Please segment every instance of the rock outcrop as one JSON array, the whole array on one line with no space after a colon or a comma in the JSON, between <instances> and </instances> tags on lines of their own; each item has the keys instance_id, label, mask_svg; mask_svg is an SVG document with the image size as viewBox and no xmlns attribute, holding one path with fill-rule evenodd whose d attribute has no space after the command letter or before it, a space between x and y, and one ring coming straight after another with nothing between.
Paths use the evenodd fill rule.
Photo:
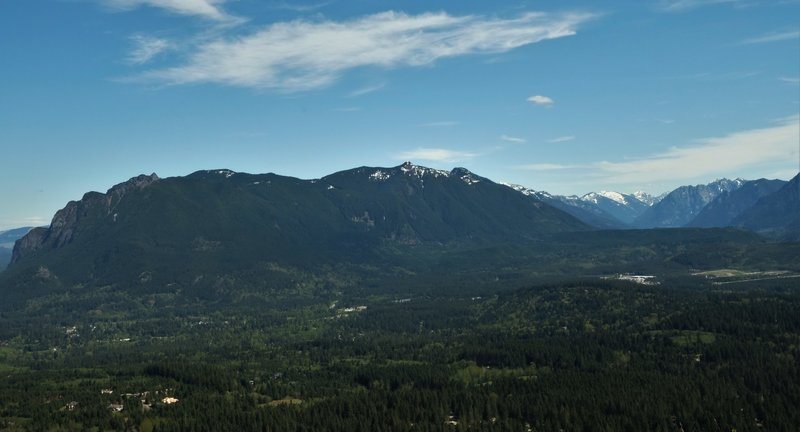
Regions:
<instances>
[{"instance_id":1,"label":"rock outcrop","mask_svg":"<svg viewBox=\"0 0 800 432\"><path fill-rule=\"evenodd\" d=\"M16 242L12 255L11 263L15 263L21 259L42 249L63 247L71 242L76 234L76 230L81 220L93 216L113 216L113 211L129 192L142 189L159 180L158 176L154 173L150 175L140 175L120 184L115 185L104 194L97 192L88 192L78 201L71 201L62 209L55 213L49 228L35 228Z\"/></svg>"}]
</instances>

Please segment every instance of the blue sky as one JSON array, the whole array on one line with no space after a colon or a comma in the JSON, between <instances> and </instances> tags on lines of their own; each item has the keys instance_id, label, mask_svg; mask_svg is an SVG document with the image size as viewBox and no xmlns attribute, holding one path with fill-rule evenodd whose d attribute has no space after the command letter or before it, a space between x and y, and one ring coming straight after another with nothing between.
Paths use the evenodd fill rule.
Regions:
<instances>
[{"instance_id":1,"label":"blue sky","mask_svg":"<svg viewBox=\"0 0 800 432\"><path fill-rule=\"evenodd\" d=\"M313 178L357 166L396 166L405 160L439 169L463 166L482 176L559 194L579 194L602 190L664 192L680 185L704 183L723 177L790 179L800 166L800 0L489 1L427 1L321 0L317 2L228 0L0 0L0 229L48 223L55 211L90 190L102 190L141 173L175 176L212 168Z\"/></svg>"}]
</instances>

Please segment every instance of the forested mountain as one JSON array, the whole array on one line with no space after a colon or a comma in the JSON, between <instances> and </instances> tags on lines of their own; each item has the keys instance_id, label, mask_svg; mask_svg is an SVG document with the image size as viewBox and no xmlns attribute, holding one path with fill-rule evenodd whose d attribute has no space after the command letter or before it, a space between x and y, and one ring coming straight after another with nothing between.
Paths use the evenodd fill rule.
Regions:
<instances>
[{"instance_id":1,"label":"forested mountain","mask_svg":"<svg viewBox=\"0 0 800 432\"><path fill-rule=\"evenodd\" d=\"M597 230L548 204L547 196L500 185L462 169L443 171L405 164L391 168L357 168L314 180L213 170L174 178L139 176L102 193L93 192L59 210L49 228L36 228L16 243L14 262L0 279L0 430L277 431L317 431L722 430L791 430L798 420L795 403L800 373L796 363L799 322L800 243L773 242L741 229Z\"/></svg>"},{"instance_id":2,"label":"forested mountain","mask_svg":"<svg viewBox=\"0 0 800 432\"><path fill-rule=\"evenodd\" d=\"M693 220L686 225L694 227L720 227L731 226L731 222L742 213L754 205L760 199L777 191L788 182L780 180L774 180L760 179L751 181L745 181L740 188L730 191L723 192L701 210Z\"/></svg>"},{"instance_id":3,"label":"forested mountain","mask_svg":"<svg viewBox=\"0 0 800 432\"><path fill-rule=\"evenodd\" d=\"M682 186L672 191L657 203L647 209L633 221L632 225L639 228L652 228L681 227L688 223L709 203L722 193L736 190L745 182L740 179L733 180L721 179L706 185Z\"/></svg>"},{"instance_id":4,"label":"forested mountain","mask_svg":"<svg viewBox=\"0 0 800 432\"><path fill-rule=\"evenodd\" d=\"M734 218L731 224L742 227L773 237L796 240L800 240L800 173L774 193L762 197L751 207Z\"/></svg>"},{"instance_id":5,"label":"forested mountain","mask_svg":"<svg viewBox=\"0 0 800 432\"><path fill-rule=\"evenodd\" d=\"M395 246L510 243L523 242L564 231L584 231L590 228L568 214L462 169L441 172L407 163L393 168L359 168L338 173L316 180L304 180L272 174L254 175L222 170L200 171L188 176L162 179L154 175L136 177L103 193L89 192L79 201L71 202L56 214L50 227L34 229L17 243L9 273L27 274L45 284L122 284L139 290L173 284L212 297L215 291L237 278L239 288L273 275L270 263L310 269L342 262L382 262L381 254ZM47 269L45 278L38 270Z\"/></svg>"}]
</instances>

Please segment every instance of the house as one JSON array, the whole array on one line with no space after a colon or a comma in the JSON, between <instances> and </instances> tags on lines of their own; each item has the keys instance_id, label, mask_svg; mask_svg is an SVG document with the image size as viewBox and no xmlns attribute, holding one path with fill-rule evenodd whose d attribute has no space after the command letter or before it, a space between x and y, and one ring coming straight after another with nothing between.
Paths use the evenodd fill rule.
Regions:
<instances>
[{"instance_id":1,"label":"house","mask_svg":"<svg viewBox=\"0 0 800 432\"><path fill-rule=\"evenodd\" d=\"M163 398L161 402L168 405L174 404L180 401L179 400L179 399L172 397L168 397L170 396Z\"/></svg>"},{"instance_id":2,"label":"house","mask_svg":"<svg viewBox=\"0 0 800 432\"><path fill-rule=\"evenodd\" d=\"M122 404L115 404L111 403L113 404L109 404L107 408L111 411L114 412L119 412L123 411L124 407L124 405Z\"/></svg>"},{"instance_id":3,"label":"house","mask_svg":"<svg viewBox=\"0 0 800 432\"><path fill-rule=\"evenodd\" d=\"M65 405L65 408L69 411L73 411L78 408L79 404L77 401L71 401Z\"/></svg>"}]
</instances>

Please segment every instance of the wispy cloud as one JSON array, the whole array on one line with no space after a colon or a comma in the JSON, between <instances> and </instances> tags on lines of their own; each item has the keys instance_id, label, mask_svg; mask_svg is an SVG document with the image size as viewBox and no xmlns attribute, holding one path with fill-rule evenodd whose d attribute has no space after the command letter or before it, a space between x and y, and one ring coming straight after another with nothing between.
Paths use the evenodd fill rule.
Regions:
<instances>
[{"instance_id":1,"label":"wispy cloud","mask_svg":"<svg viewBox=\"0 0 800 432\"><path fill-rule=\"evenodd\" d=\"M604 161L593 164L596 175L608 177L617 183L639 184L724 175L742 171L746 168L767 164L798 160L798 142L800 142L800 115L778 121L775 126L732 133L726 136L700 139L687 146L675 147L664 152L638 159L627 160L618 162Z\"/></svg>"},{"instance_id":2,"label":"wispy cloud","mask_svg":"<svg viewBox=\"0 0 800 432\"><path fill-rule=\"evenodd\" d=\"M326 2L311 4L303 4L295 3L281 2L272 5L273 8L277 9L288 10L296 12L312 12L322 8L330 4L332 2Z\"/></svg>"},{"instance_id":3,"label":"wispy cloud","mask_svg":"<svg viewBox=\"0 0 800 432\"><path fill-rule=\"evenodd\" d=\"M779 77L779 80L786 83L793 84L800 84L800 77Z\"/></svg>"},{"instance_id":4,"label":"wispy cloud","mask_svg":"<svg viewBox=\"0 0 800 432\"><path fill-rule=\"evenodd\" d=\"M741 42L744 44L758 44L791 40L795 40L800 39L800 31L794 30L796 31L775 32L764 34L759 36L746 39Z\"/></svg>"},{"instance_id":5,"label":"wispy cloud","mask_svg":"<svg viewBox=\"0 0 800 432\"><path fill-rule=\"evenodd\" d=\"M416 148L418 149L403 152L396 155L394 159L403 160L420 160L427 161L450 162L457 162L476 157L478 155L474 153L437 148Z\"/></svg>"},{"instance_id":6,"label":"wispy cloud","mask_svg":"<svg viewBox=\"0 0 800 432\"><path fill-rule=\"evenodd\" d=\"M8 229L12 229L31 226L35 227L48 226L50 223L50 219L44 217L38 216L28 216L30 217L12 218L0 218L0 232Z\"/></svg>"},{"instance_id":7,"label":"wispy cloud","mask_svg":"<svg viewBox=\"0 0 800 432\"><path fill-rule=\"evenodd\" d=\"M352 107L342 107L334 109L334 111L341 112L354 112L361 111L362 108L360 107L350 106Z\"/></svg>"},{"instance_id":8,"label":"wispy cloud","mask_svg":"<svg viewBox=\"0 0 800 432\"><path fill-rule=\"evenodd\" d=\"M129 10L144 6L160 8L176 14L192 16L197 16L217 21L234 21L239 19L224 12L218 5L226 2L226 0L106 0L103 4L114 9L123 10Z\"/></svg>"},{"instance_id":9,"label":"wispy cloud","mask_svg":"<svg viewBox=\"0 0 800 432\"><path fill-rule=\"evenodd\" d=\"M378 83L380 84L375 84L367 86L351 91L348 95L350 97L357 97L361 96L378 91L386 87L387 83Z\"/></svg>"},{"instance_id":10,"label":"wispy cloud","mask_svg":"<svg viewBox=\"0 0 800 432\"><path fill-rule=\"evenodd\" d=\"M661 0L658 4L658 9L668 12L682 12L702 7L721 4L741 4L742 0Z\"/></svg>"},{"instance_id":11,"label":"wispy cloud","mask_svg":"<svg viewBox=\"0 0 800 432\"><path fill-rule=\"evenodd\" d=\"M573 136L562 136L560 137L559 137L548 140L549 143L561 143L571 141L575 139L577 137Z\"/></svg>"},{"instance_id":12,"label":"wispy cloud","mask_svg":"<svg viewBox=\"0 0 800 432\"><path fill-rule=\"evenodd\" d=\"M745 79L757 76L761 74L761 71L743 70L745 71L714 72L702 72L683 75L672 76L664 77L664 79L685 80L708 81L732 81Z\"/></svg>"},{"instance_id":13,"label":"wispy cloud","mask_svg":"<svg viewBox=\"0 0 800 432\"><path fill-rule=\"evenodd\" d=\"M534 104L542 106L552 106L555 102L553 99L547 96L539 95L535 95L527 98L527 102L528 101Z\"/></svg>"},{"instance_id":14,"label":"wispy cloud","mask_svg":"<svg viewBox=\"0 0 800 432\"><path fill-rule=\"evenodd\" d=\"M398 68L430 65L441 59L473 54L496 54L541 41L574 35L580 25L594 16L589 14L573 13L556 14L546 13L525 13L515 18L503 19L479 16L453 16L443 12L414 15L389 11L346 21L314 21L302 20L274 23L250 34L217 38L199 43L185 64L149 71L137 78L141 80L170 84L212 83L242 87L288 91L310 90L330 85L351 69L362 67ZM201 3L211 7L210 0L185 1L196 6Z\"/></svg>"},{"instance_id":15,"label":"wispy cloud","mask_svg":"<svg viewBox=\"0 0 800 432\"><path fill-rule=\"evenodd\" d=\"M425 123L424 123L419 126L426 127L451 127L456 126L460 124L460 123L461 122L449 120L451 121L437 121Z\"/></svg>"},{"instance_id":16,"label":"wispy cloud","mask_svg":"<svg viewBox=\"0 0 800 432\"><path fill-rule=\"evenodd\" d=\"M173 46L168 40L149 36L135 35L130 38L134 45L134 48L128 56L127 61L132 64L137 64L137 65L146 63L159 54L169 49L173 48Z\"/></svg>"},{"instance_id":17,"label":"wispy cloud","mask_svg":"<svg viewBox=\"0 0 800 432\"><path fill-rule=\"evenodd\" d=\"M526 140L522 138L506 135L505 134L500 136L500 139L507 142L518 143L522 143L526 142Z\"/></svg>"}]
</instances>

